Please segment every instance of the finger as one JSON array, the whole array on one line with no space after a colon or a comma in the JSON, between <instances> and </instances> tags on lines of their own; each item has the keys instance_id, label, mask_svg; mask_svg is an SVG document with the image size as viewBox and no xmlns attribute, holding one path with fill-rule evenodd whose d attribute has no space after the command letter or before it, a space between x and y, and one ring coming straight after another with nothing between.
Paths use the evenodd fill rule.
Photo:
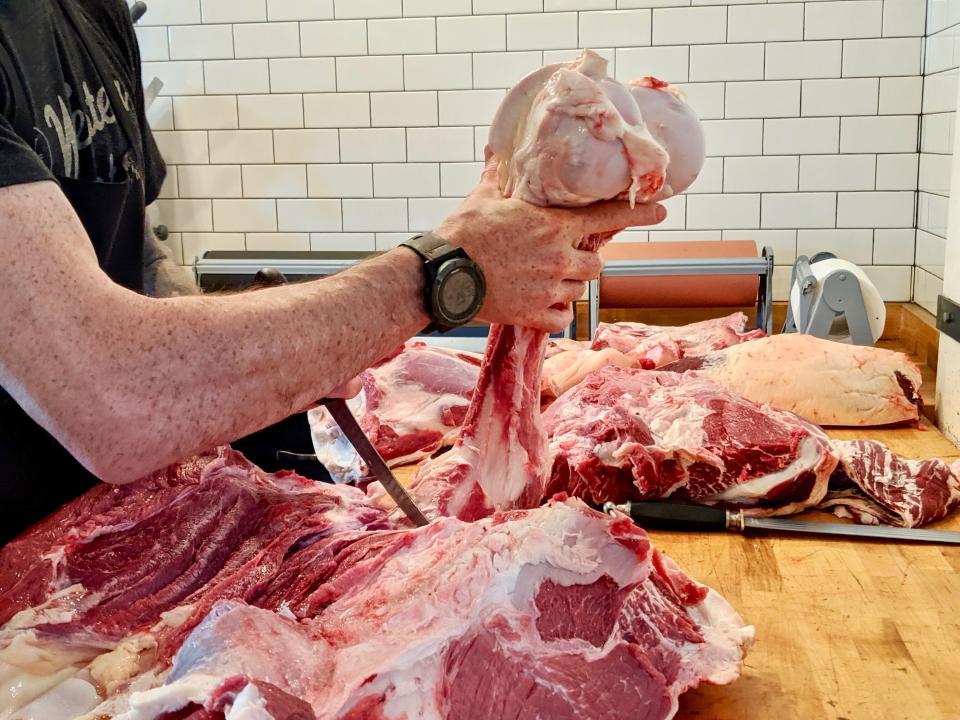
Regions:
<instances>
[{"instance_id":1,"label":"finger","mask_svg":"<svg viewBox=\"0 0 960 720\"><path fill-rule=\"evenodd\" d=\"M551 333L558 333L569 327L573 320L573 312L568 304L564 309L549 308L535 314L532 327Z\"/></svg>"},{"instance_id":2,"label":"finger","mask_svg":"<svg viewBox=\"0 0 960 720\"><path fill-rule=\"evenodd\" d=\"M620 231L612 231L596 234L588 235L582 238L576 246L579 250L595 252L599 250L616 235Z\"/></svg>"},{"instance_id":3,"label":"finger","mask_svg":"<svg viewBox=\"0 0 960 720\"><path fill-rule=\"evenodd\" d=\"M568 257L570 268L566 275L566 280L589 281L599 277L603 268L603 261L597 253L583 250L572 249Z\"/></svg>"},{"instance_id":4,"label":"finger","mask_svg":"<svg viewBox=\"0 0 960 720\"><path fill-rule=\"evenodd\" d=\"M566 211L571 216L580 224L583 236L615 232L631 227L658 224L666 218L667 213L666 208L658 204L638 204L632 209L626 201L609 201Z\"/></svg>"},{"instance_id":5,"label":"finger","mask_svg":"<svg viewBox=\"0 0 960 720\"><path fill-rule=\"evenodd\" d=\"M362 381L358 376L335 388L328 394L328 397L335 398L349 399L355 397L362 389Z\"/></svg>"},{"instance_id":6,"label":"finger","mask_svg":"<svg viewBox=\"0 0 960 720\"><path fill-rule=\"evenodd\" d=\"M587 283L578 281L565 280L561 285L557 298L561 307L566 306L570 303L578 301L584 298L587 290Z\"/></svg>"}]
</instances>

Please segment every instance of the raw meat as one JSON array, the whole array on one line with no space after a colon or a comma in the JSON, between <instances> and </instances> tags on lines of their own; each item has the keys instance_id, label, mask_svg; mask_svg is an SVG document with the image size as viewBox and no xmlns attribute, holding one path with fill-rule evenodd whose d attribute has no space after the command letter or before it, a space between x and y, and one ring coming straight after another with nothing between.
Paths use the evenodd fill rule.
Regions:
<instances>
[{"instance_id":1,"label":"raw meat","mask_svg":"<svg viewBox=\"0 0 960 720\"><path fill-rule=\"evenodd\" d=\"M887 524L905 527L917 527L942 518L960 505L960 459L951 465L941 459L913 460L901 458L877 441L858 440L854 441L833 441L833 447L841 460L832 478L830 491L820 507L832 511L839 516L853 519L864 524Z\"/></svg>"},{"instance_id":2,"label":"raw meat","mask_svg":"<svg viewBox=\"0 0 960 720\"><path fill-rule=\"evenodd\" d=\"M817 428L791 414L741 398L695 372L682 374L606 367L554 402L543 416L552 458L550 492L565 491L594 503L670 497L743 509L754 515L790 514L819 503L838 460L826 436Z\"/></svg>"},{"instance_id":3,"label":"raw meat","mask_svg":"<svg viewBox=\"0 0 960 720\"><path fill-rule=\"evenodd\" d=\"M348 403L362 428L389 466L403 465L428 456L440 448L452 445L456 439L479 376L480 356L473 353L429 346L421 342L410 342L400 352L362 373L363 391ZM367 475L367 467L325 408L319 408L310 412L310 421L316 454L336 482L356 482Z\"/></svg>"},{"instance_id":4,"label":"raw meat","mask_svg":"<svg viewBox=\"0 0 960 720\"><path fill-rule=\"evenodd\" d=\"M512 88L498 110L491 126L490 146L499 161L500 184L504 194L540 205L579 206L628 194L631 200L648 201L663 187L669 157L666 151L649 133L636 102L627 88L607 75L607 61L589 49L573 62L549 65L528 75Z\"/></svg>"},{"instance_id":5,"label":"raw meat","mask_svg":"<svg viewBox=\"0 0 960 720\"><path fill-rule=\"evenodd\" d=\"M540 421L540 381L547 334L536 330L511 326L493 325L491 329L478 383L456 444L450 451L421 465L410 487L411 494L428 517L439 515L474 520L487 516L495 510L535 507L543 499L547 478L546 444Z\"/></svg>"},{"instance_id":6,"label":"raw meat","mask_svg":"<svg viewBox=\"0 0 960 720\"><path fill-rule=\"evenodd\" d=\"M525 77L506 95L491 126L490 146L498 160L502 194L540 205L575 206L621 196L642 202L686 189L680 177L694 170L691 183L702 164L688 155L697 143L661 129L667 139L678 144L667 149L678 158L679 175L664 187L664 178L670 156L648 133L633 95L626 88L606 75L607 61L588 49L573 63L548 66ZM456 446L447 453L420 466L409 490L424 511L474 520L497 510L532 507L543 497L549 471L539 413L539 397L547 334L527 328L492 326L480 373L480 378ZM671 112L678 114L677 122L703 137L697 116L686 117L675 93L668 105L657 104L658 123L666 123ZM665 92L668 84L643 81L637 95L652 103L648 91ZM597 251L610 237L598 236L582 238L580 249Z\"/></svg>"},{"instance_id":7,"label":"raw meat","mask_svg":"<svg viewBox=\"0 0 960 720\"><path fill-rule=\"evenodd\" d=\"M630 368L639 366L636 360L612 348L607 348L600 350L591 350L588 343L582 343L572 340L551 341L547 352L542 374L541 391L544 398L555 398L581 382L591 373L608 365Z\"/></svg>"},{"instance_id":8,"label":"raw meat","mask_svg":"<svg viewBox=\"0 0 960 720\"><path fill-rule=\"evenodd\" d=\"M418 530L379 532L378 552L388 557L372 566L370 553L343 558L320 613L297 622L274 613L235 603L219 603L184 644L164 685L134 694L117 720L151 720L161 713L232 705L231 716L254 711L268 689L276 704L305 701L313 715L298 706L299 715L279 714L275 718L495 718L499 720L583 718L672 718L679 694L703 682L724 683L734 680L754 633L718 594L690 580L667 558L653 550L645 534L628 521L606 517L571 499L534 510L499 515L470 525L447 517Z\"/></svg>"},{"instance_id":9,"label":"raw meat","mask_svg":"<svg viewBox=\"0 0 960 720\"><path fill-rule=\"evenodd\" d=\"M917 421L923 408L919 390L922 381L920 370L905 354L873 347L858 346L830 341L803 334L793 333L773 336L692 359L687 359L662 369L673 371L695 370L723 386L752 400L793 412L818 425L835 426L872 426Z\"/></svg>"},{"instance_id":10,"label":"raw meat","mask_svg":"<svg viewBox=\"0 0 960 720\"><path fill-rule=\"evenodd\" d=\"M0 710L3 719L21 707L26 717L55 720L104 718L304 720L334 718L465 718L464 707L476 708L476 717L528 718L535 705L551 717L599 717L633 717L645 707L650 718L671 717L678 695L702 682L723 683L734 681L753 633L719 595L687 577L626 519L605 516L570 498L532 511L514 511L471 524L447 517L420 529L397 528L354 487L316 484L291 474L267 475L227 449L121 488L98 487L2 550L5 624L0 629L0 692L15 703Z\"/></svg>"},{"instance_id":11,"label":"raw meat","mask_svg":"<svg viewBox=\"0 0 960 720\"><path fill-rule=\"evenodd\" d=\"M267 475L230 449L190 460L127 486L99 485L0 550L0 695L25 703L73 675L87 663L94 662L85 679L102 688L118 685L153 662L176 651L184 635L200 620L216 599L245 598L280 569L294 549L328 535L390 527L385 511L369 504L363 493L352 487L319 484L291 474Z\"/></svg>"},{"instance_id":12,"label":"raw meat","mask_svg":"<svg viewBox=\"0 0 960 720\"><path fill-rule=\"evenodd\" d=\"M607 75L607 60L588 49L573 62L548 65L526 76L508 93L491 124L490 145L499 162L500 184L504 194L539 205L582 206L601 200L623 197L635 202L662 199L680 193L692 183L703 166L705 154L704 134L696 115L684 101L681 93L667 83L651 78L636 80L629 89Z\"/></svg>"},{"instance_id":13,"label":"raw meat","mask_svg":"<svg viewBox=\"0 0 960 720\"><path fill-rule=\"evenodd\" d=\"M592 349L613 348L636 360L643 369L659 368L686 357L703 355L707 353L765 337L763 330L746 330L747 316L738 312L726 317L673 327L630 322L610 323L601 323L593 338Z\"/></svg>"}]
</instances>

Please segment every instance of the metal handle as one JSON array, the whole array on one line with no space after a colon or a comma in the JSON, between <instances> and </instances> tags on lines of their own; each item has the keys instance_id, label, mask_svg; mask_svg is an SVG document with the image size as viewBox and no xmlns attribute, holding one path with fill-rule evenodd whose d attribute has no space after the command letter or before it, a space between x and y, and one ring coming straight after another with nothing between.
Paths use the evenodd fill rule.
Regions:
<instances>
[{"instance_id":1,"label":"metal handle","mask_svg":"<svg viewBox=\"0 0 960 720\"><path fill-rule=\"evenodd\" d=\"M620 505L609 503L603 507L608 512L613 510L625 513L638 525L646 529L703 532L724 531L728 529L728 513L725 509L709 506L659 502L629 502Z\"/></svg>"},{"instance_id":2,"label":"metal handle","mask_svg":"<svg viewBox=\"0 0 960 720\"><path fill-rule=\"evenodd\" d=\"M147 6L145 2L139 1L131 5L130 12L133 24L136 24L140 20L147 11Z\"/></svg>"}]
</instances>

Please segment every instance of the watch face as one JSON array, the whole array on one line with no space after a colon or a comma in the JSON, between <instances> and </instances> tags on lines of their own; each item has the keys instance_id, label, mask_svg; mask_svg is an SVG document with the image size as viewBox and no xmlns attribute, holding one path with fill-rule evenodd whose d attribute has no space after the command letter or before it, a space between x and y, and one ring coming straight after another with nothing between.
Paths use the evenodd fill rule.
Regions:
<instances>
[{"instance_id":1,"label":"watch face","mask_svg":"<svg viewBox=\"0 0 960 720\"><path fill-rule=\"evenodd\" d=\"M477 280L470 271L458 267L445 277L439 290L439 298L440 304L445 314L454 318L470 315L474 310L477 299L478 291Z\"/></svg>"}]
</instances>

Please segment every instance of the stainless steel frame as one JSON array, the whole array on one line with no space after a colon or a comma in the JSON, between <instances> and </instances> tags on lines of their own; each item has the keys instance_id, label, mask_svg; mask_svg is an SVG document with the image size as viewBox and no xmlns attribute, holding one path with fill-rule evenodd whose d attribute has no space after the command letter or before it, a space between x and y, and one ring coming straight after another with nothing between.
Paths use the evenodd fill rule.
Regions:
<instances>
[{"instance_id":1,"label":"stainless steel frame","mask_svg":"<svg viewBox=\"0 0 960 720\"><path fill-rule=\"evenodd\" d=\"M757 275L759 279L757 298L757 327L763 329L770 335L773 330L773 318L772 313L774 256L772 247L763 247L762 256L741 258L699 258L664 260L611 260L605 264L602 275L609 277L701 276L708 275ZM591 281L589 291L589 333L592 338L599 324L600 302L600 279Z\"/></svg>"},{"instance_id":2,"label":"stainless steel frame","mask_svg":"<svg viewBox=\"0 0 960 720\"><path fill-rule=\"evenodd\" d=\"M258 272L268 268L281 272L289 282L327 277L350 267L366 258L379 253L348 251L341 252L237 251L209 251L194 261L193 268L198 285L205 291L238 290L250 286ZM486 343L486 335L471 337L462 337L454 335L422 336L417 337L431 344L460 348L482 353ZM575 328L571 325L562 332L563 337L573 337Z\"/></svg>"}]
</instances>

